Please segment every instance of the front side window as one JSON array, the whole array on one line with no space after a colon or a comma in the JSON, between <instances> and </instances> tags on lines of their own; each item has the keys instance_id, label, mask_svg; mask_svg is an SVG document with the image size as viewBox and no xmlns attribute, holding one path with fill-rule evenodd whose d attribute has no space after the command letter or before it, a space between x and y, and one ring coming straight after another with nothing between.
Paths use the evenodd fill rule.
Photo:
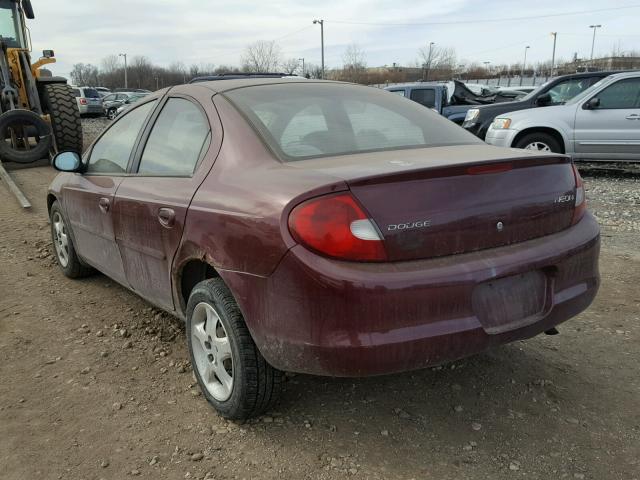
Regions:
<instances>
[{"instance_id":1,"label":"front side window","mask_svg":"<svg viewBox=\"0 0 640 480\"><path fill-rule=\"evenodd\" d=\"M598 109L625 109L640 108L640 78L629 78L620 80L607 87L596 95L600 101Z\"/></svg>"},{"instance_id":2,"label":"front side window","mask_svg":"<svg viewBox=\"0 0 640 480\"><path fill-rule=\"evenodd\" d=\"M96 143L92 149L86 171L87 173L114 174L120 174L125 173L136 140L147 118L155 105L156 101L152 101L132 110L124 115L109 128Z\"/></svg>"},{"instance_id":3,"label":"front side window","mask_svg":"<svg viewBox=\"0 0 640 480\"><path fill-rule=\"evenodd\" d=\"M352 85L315 83L309 82L266 85L240 88L226 92L224 96L243 113L261 137L281 160L290 161L327 156L352 154L361 152L448 145L482 143L478 139L446 119L414 102L408 102L379 89Z\"/></svg>"},{"instance_id":4,"label":"front side window","mask_svg":"<svg viewBox=\"0 0 640 480\"><path fill-rule=\"evenodd\" d=\"M106 102L115 100L116 98L116 96L112 94L105 96L103 100Z\"/></svg>"},{"instance_id":5,"label":"front side window","mask_svg":"<svg viewBox=\"0 0 640 480\"><path fill-rule=\"evenodd\" d=\"M410 98L414 101L420 104L429 108L435 108L435 89L415 89L411 91Z\"/></svg>"},{"instance_id":6,"label":"front side window","mask_svg":"<svg viewBox=\"0 0 640 480\"><path fill-rule=\"evenodd\" d=\"M138 173L144 175L173 176L189 176L193 173L202 153L207 149L210 137L210 128L208 120L199 108L190 101L180 98L170 98L163 108L154 125L144 150L140 163Z\"/></svg>"}]
</instances>

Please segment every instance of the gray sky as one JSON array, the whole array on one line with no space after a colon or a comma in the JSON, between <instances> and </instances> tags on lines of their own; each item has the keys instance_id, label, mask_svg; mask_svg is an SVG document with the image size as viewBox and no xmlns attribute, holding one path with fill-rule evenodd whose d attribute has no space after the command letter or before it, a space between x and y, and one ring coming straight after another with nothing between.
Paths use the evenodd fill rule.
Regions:
<instances>
[{"instance_id":1,"label":"gray sky","mask_svg":"<svg viewBox=\"0 0 640 480\"><path fill-rule=\"evenodd\" d=\"M156 64L167 65L173 62L226 64L238 65L245 45L257 40L277 40L286 58L304 57L310 63L320 63L320 33L318 25L311 25L314 18L325 18L326 63L328 67L340 66L346 45L356 43L365 51L368 66L413 63L417 58L417 49L430 41L457 49L459 63L490 61L494 64L522 61L524 46L531 45L526 63L550 59L552 47L551 31L558 31L557 58L570 59L575 51L582 57L588 57L591 49L591 23L603 24L596 37L596 56L608 54L616 44L626 50L640 50L640 2L631 0L601 2L578 0L526 0L428 0L424 1L390 0L277 0L273 1L131 0L124 2L93 0L74 2L67 0L32 0L36 16L29 24L35 52L46 48L55 49L59 63L51 68L57 74L67 75L74 63L80 62L98 64L108 54L126 52L129 56L144 55ZM489 19L538 16L604 8L619 9L575 15L496 22L482 22ZM469 22L443 25L427 24L435 22ZM362 22L368 24L352 24L339 22ZM382 25L378 24L413 24L409 25Z\"/></svg>"}]
</instances>

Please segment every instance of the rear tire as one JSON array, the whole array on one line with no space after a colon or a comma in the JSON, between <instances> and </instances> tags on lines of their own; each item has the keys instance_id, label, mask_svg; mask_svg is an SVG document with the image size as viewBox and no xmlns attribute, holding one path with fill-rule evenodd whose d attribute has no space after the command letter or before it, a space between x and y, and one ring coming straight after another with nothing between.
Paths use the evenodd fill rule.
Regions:
<instances>
[{"instance_id":1,"label":"rear tire","mask_svg":"<svg viewBox=\"0 0 640 480\"><path fill-rule=\"evenodd\" d=\"M80 113L71 87L65 84L53 84L44 86L43 93L43 108L50 116L54 140L58 152L67 151L71 151L81 154L83 149L83 139Z\"/></svg>"},{"instance_id":2,"label":"rear tire","mask_svg":"<svg viewBox=\"0 0 640 480\"><path fill-rule=\"evenodd\" d=\"M84 264L77 255L70 232L68 228L68 224L65 218L58 202L55 200L50 209L50 220L52 240L56 259L65 276L76 279L88 276L94 273L94 269Z\"/></svg>"},{"instance_id":3,"label":"rear tire","mask_svg":"<svg viewBox=\"0 0 640 480\"><path fill-rule=\"evenodd\" d=\"M562 147L555 137L545 132L533 132L522 137L515 143L514 147L524 149L535 151L544 152L563 153Z\"/></svg>"},{"instance_id":4,"label":"rear tire","mask_svg":"<svg viewBox=\"0 0 640 480\"><path fill-rule=\"evenodd\" d=\"M191 292L187 307L186 334L193 371L206 400L225 418L242 421L259 415L271 408L280 397L283 386L283 373L269 365L259 352L244 321L241 313L230 291L221 279L215 278L199 282Z\"/></svg>"}]
</instances>

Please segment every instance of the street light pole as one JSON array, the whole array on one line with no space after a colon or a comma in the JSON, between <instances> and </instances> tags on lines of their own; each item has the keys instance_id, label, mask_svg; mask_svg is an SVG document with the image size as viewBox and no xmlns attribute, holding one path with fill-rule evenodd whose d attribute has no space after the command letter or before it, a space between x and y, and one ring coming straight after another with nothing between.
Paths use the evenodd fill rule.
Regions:
<instances>
[{"instance_id":1,"label":"street light pole","mask_svg":"<svg viewBox=\"0 0 640 480\"><path fill-rule=\"evenodd\" d=\"M551 66L551 76L553 76L554 69L555 65L556 42L557 32L550 32L553 37L553 48Z\"/></svg>"},{"instance_id":2,"label":"street light pole","mask_svg":"<svg viewBox=\"0 0 640 480\"><path fill-rule=\"evenodd\" d=\"M324 24L324 20L320 19L321 20L313 20L313 24L320 24L321 30L321 78L324 79L325 75L325 70L324 49L324 33L323 28Z\"/></svg>"},{"instance_id":3,"label":"street light pole","mask_svg":"<svg viewBox=\"0 0 640 480\"><path fill-rule=\"evenodd\" d=\"M426 76L425 81L428 81L429 79L430 69L431 65L432 51L432 46L436 43L434 42L430 42L429 45L429 50L427 64Z\"/></svg>"},{"instance_id":4,"label":"street light pole","mask_svg":"<svg viewBox=\"0 0 640 480\"><path fill-rule=\"evenodd\" d=\"M124 57L124 74L125 72L124 85L125 89L128 88L128 84L127 63L127 54L125 53L121 53L118 55Z\"/></svg>"},{"instance_id":5,"label":"street light pole","mask_svg":"<svg viewBox=\"0 0 640 480\"><path fill-rule=\"evenodd\" d=\"M302 76L306 75L305 74L305 61L304 56L303 58L299 58L299 59L302 63Z\"/></svg>"},{"instance_id":6,"label":"street light pole","mask_svg":"<svg viewBox=\"0 0 640 480\"><path fill-rule=\"evenodd\" d=\"M601 28L603 26L599 24L595 25L591 25L588 27L593 29L593 34L591 52L590 58L591 62L593 60L594 50L595 41L596 33L597 28Z\"/></svg>"},{"instance_id":7,"label":"street light pole","mask_svg":"<svg viewBox=\"0 0 640 480\"><path fill-rule=\"evenodd\" d=\"M525 70L526 64L527 51L530 47L531 46L526 46L524 52L524 57L522 69L520 79L520 86L522 86L523 78Z\"/></svg>"}]
</instances>

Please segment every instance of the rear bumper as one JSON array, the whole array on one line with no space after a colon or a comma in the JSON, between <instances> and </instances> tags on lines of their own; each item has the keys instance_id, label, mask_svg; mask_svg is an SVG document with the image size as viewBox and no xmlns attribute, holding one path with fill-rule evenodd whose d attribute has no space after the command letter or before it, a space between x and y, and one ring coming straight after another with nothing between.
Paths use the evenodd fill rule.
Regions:
<instances>
[{"instance_id":1,"label":"rear bumper","mask_svg":"<svg viewBox=\"0 0 640 480\"><path fill-rule=\"evenodd\" d=\"M271 364L283 370L334 376L366 376L421 368L472 355L493 346L534 336L576 315L588 307L596 295L599 285L598 259L600 246L599 226L588 212L581 222L567 230L553 235L509 246L435 259L387 264L370 264L343 262L322 258L299 246L292 248L285 256L274 274L267 278L226 271L221 274L236 296L260 351ZM473 292L483 281L540 270L549 276L549 302L542 313L532 320L500 333L489 334L474 311Z\"/></svg>"},{"instance_id":2,"label":"rear bumper","mask_svg":"<svg viewBox=\"0 0 640 480\"><path fill-rule=\"evenodd\" d=\"M79 105L79 110L81 114L96 114L100 113L101 114L103 113L103 109L102 105Z\"/></svg>"}]
</instances>

